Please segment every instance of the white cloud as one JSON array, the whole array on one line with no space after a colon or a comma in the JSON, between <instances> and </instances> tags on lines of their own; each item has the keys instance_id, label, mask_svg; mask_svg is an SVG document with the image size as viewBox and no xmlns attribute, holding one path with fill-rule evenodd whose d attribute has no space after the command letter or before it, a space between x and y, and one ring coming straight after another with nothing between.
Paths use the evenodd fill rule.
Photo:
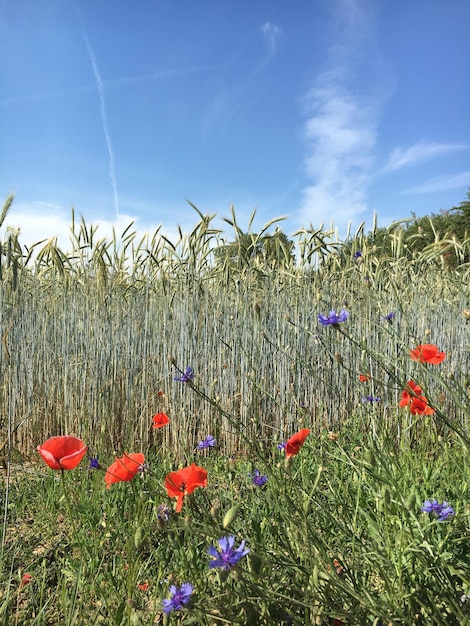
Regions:
<instances>
[{"instance_id":1,"label":"white cloud","mask_svg":"<svg viewBox=\"0 0 470 626\"><path fill-rule=\"evenodd\" d=\"M140 214L151 214L160 220L159 224L144 220L130 213L121 213L117 218L108 219L96 211L84 213L75 210L75 232L79 233L82 219L89 233L93 227L95 244L101 241L121 243L123 233L129 228L126 234L135 233L135 243L140 242L142 238L146 238L150 244L153 237L163 235L176 246L180 239L180 227L183 235L188 235L200 221L199 216L190 205L182 200L180 204L172 206L165 203L146 202L141 200L124 197L125 205ZM11 231L18 232L20 245L29 249L36 243L38 252L50 240L56 237L58 247L65 253L71 252L74 246L72 242L72 210L55 203L40 201L31 201L19 202L15 200L0 230L0 240L5 240ZM230 201L225 199L221 202L213 202L219 208L212 210L205 207L204 213L217 214L217 219L212 223L214 228L219 228L225 232L228 239L235 238L232 229L222 220L222 216L230 218ZM253 210L254 204L243 200L236 208L236 216L241 228L245 228ZM260 223L261 217L257 215L256 224ZM228 207L218 214L221 206ZM178 216L177 222L174 215Z\"/></svg>"},{"instance_id":2,"label":"white cloud","mask_svg":"<svg viewBox=\"0 0 470 626\"><path fill-rule=\"evenodd\" d=\"M306 97L306 109L308 117L304 127L304 138L306 147L305 170L311 183L304 188L300 211L302 219L317 225L324 223L329 226L332 221L343 233L351 220L360 216L367 208L367 192L374 175L375 151L380 113L383 103L390 93L387 74L380 59L380 55L374 39L371 21L373 16L365 11L354 0L338 0L333 18L330 36L332 42L327 51L328 61ZM361 76L356 83L355 76Z\"/></svg>"},{"instance_id":3,"label":"white cloud","mask_svg":"<svg viewBox=\"0 0 470 626\"><path fill-rule=\"evenodd\" d=\"M269 21L267 21L262 25L261 29L268 46L271 53L274 53L276 47L276 43L278 38L281 34L281 28Z\"/></svg>"},{"instance_id":4,"label":"white cloud","mask_svg":"<svg viewBox=\"0 0 470 626\"><path fill-rule=\"evenodd\" d=\"M438 192L452 189L465 188L470 188L470 170L461 173L447 176L442 176L424 183L415 187L403 191L402 194L425 194Z\"/></svg>"},{"instance_id":5,"label":"white cloud","mask_svg":"<svg viewBox=\"0 0 470 626\"><path fill-rule=\"evenodd\" d=\"M305 124L305 138L310 151L305 160L307 176L316 182L304 189L302 211L304 216L314 217L326 222L333 220L337 226L345 227L350 218L357 216L366 209L365 199L371 163L371 155L376 139L376 129L371 121L375 115L349 93L343 92L338 88L322 88L311 91L313 115Z\"/></svg>"},{"instance_id":6,"label":"white cloud","mask_svg":"<svg viewBox=\"0 0 470 626\"><path fill-rule=\"evenodd\" d=\"M29 248L34 244L44 241L38 248L39 249L49 240L56 237L58 246L64 251L70 251L72 247L71 241L72 213L64 210L61 206L47 202L36 201L23 204L14 203L0 231L0 235L3 240L8 230L19 231L19 238L20 244L25 245ZM122 214L115 220L98 219L92 223L99 228L94 239L97 241L105 238L111 240L114 227L118 237L135 218L129 215ZM80 214L76 212L75 217L76 230L78 230L81 218ZM91 226L91 222L86 225Z\"/></svg>"},{"instance_id":7,"label":"white cloud","mask_svg":"<svg viewBox=\"0 0 470 626\"><path fill-rule=\"evenodd\" d=\"M388 172L396 170L403 167L410 166L447 154L458 151L466 150L470 149L470 145L462 144L441 144L421 141L404 150L399 146L393 150L388 163L383 171Z\"/></svg>"}]
</instances>

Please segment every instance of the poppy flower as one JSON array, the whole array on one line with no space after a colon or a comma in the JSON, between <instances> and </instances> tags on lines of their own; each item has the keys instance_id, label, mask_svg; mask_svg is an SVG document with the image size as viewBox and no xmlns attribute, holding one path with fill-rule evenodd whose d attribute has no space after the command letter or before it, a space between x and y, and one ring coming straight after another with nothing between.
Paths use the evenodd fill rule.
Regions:
<instances>
[{"instance_id":1,"label":"poppy flower","mask_svg":"<svg viewBox=\"0 0 470 626\"><path fill-rule=\"evenodd\" d=\"M399 405L401 407L407 406L411 402L412 398L422 395L422 388L418 385L412 380L407 382L407 383L403 392L402 393Z\"/></svg>"},{"instance_id":2,"label":"poppy flower","mask_svg":"<svg viewBox=\"0 0 470 626\"><path fill-rule=\"evenodd\" d=\"M168 473L165 479L165 486L169 497L177 497L176 510L177 514L181 511L184 497L193 492L197 487L207 487L207 471L201 467L197 466L194 463L189 466L177 471Z\"/></svg>"},{"instance_id":3,"label":"poppy flower","mask_svg":"<svg viewBox=\"0 0 470 626\"><path fill-rule=\"evenodd\" d=\"M107 470L104 477L108 490L113 483L124 481L128 482L129 481L136 476L145 461L144 453L135 453L129 454L125 453L121 458L116 458L116 460Z\"/></svg>"},{"instance_id":4,"label":"poppy flower","mask_svg":"<svg viewBox=\"0 0 470 626\"><path fill-rule=\"evenodd\" d=\"M161 412L156 414L153 417L153 428L159 428L164 426L170 422L169 417L165 413Z\"/></svg>"},{"instance_id":5,"label":"poppy flower","mask_svg":"<svg viewBox=\"0 0 470 626\"><path fill-rule=\"evenodd\" d=\"M428 399L424 396L419 396L412 399L410 405L410 411L412 415L431 415L435 413L435 411L428 403Z\"/></svg>"},{"instance_id":6,"label":"poppy flower","mask_svg":"<svg viewBox=\"0 0 470 626\"><path fill-rule=\"evenodd\" d=\"M310 429L304 428L295 434L289 439L287 440L285 449L287 458L291 457L297 454L304 443L307 437L310 433Z\"/></svg>"},{"instance_id":7,"label":"poppy flower","mask_svg":"<svg viewBox=\"0 0 470 626\"><path fill-rule=\"evenodd\" d=\"M28 573L24 573L21 579L19 587L22 588L30 583L32 579L32 575Z\"/></svg>"},{"instance_id":8,"label":"poppy flower","mask_svg":"<svg viewBox=\"0 0 470 626\"><path fill-rule=\"evenodd\" d=\"M364 374L360 374L359 377L359 381L362 382L368 382L366 381L370 380L370 376Z\"/></svg>"},{"instance_id":9,"label":"poppy flower","mask_svg":"<svg viewBox=\"0 0 470 626\"><path fill-rule=\"evenodd\" d=\"M38 452L49 467L55 470L70 470L75 468L81 461L87 451L87 447L82 440L74 436L54 436L45 441L44 443L37 447Z\"/></svg>"},{"instance_id":10,"label":"poppy flower","mask_svg":"<svg viewBox=\"0 0 470 626\"><path fill-rule=\"evenodd\" d=\"M410 351L410 356L412 360L421 362L422 363L429 363L435 365L440 364L444 360L446 355L444 352L440 352L436 345L432 344L421 344L414 349Z\"/></svg>"},{"instance_id":11,"label":"poppy flower","mask_svg":"<svg viewBox=\"0 0 470 626\"><path fill-rule=\"evenodd\" d=\"M418 414L423 415L430 415L435 412L433 408L429 406L427 398L422 393L422 388L413 381L411 379L406 385L405 389L402 393L399 405L401 407L410 406L410 412L414 415Z\"/></svg>"}]
</instances>

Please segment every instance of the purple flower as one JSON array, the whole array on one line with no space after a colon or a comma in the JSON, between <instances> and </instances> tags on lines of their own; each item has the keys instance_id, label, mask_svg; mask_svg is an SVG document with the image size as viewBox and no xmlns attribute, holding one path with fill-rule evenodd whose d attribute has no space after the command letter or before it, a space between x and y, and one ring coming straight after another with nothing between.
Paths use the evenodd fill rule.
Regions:
<instances>
[{"instance_id":1,"label":"purple flower","mask_svg":"<svg viewBox=\"0 0 470 626\"><path fill-rule=\"evenodd\" d=\"M338 326L338 324L347 320L349 316L349 312L343 309L338 313L334 310L330 311L328 316L321 314L318 315L318 320L322 325L327 326L329 325Z\"/></svg>"},{"instance_id":2,"label":"purple flower","mask_svg":"<svg viewBox=\"0 0 470 626\"><path fill-rule=\"evenodd\" d=\"M395 316L395 313L393 312L391 312L385 316L381 317L381 321L387 321L391 323Z\"/></svg>"},{"instance_id":3,"label":"purple flower","mask_svg":"<svg viewBox=\"0 0 470 626\"><path fill-rule=\"evenodd\" d=\"M358 258L362 257L362 252L363 251L359 250L355 252L353 256L355 257L353 258Z\"/></svg>"},{"instance_id":4,"label":"purple flower","mask_svg":"<svg viewBox=\"0 0 470 626\"><path fill-rule=\"evenodd\" d=\"M165 504L160 504L157 508L157 519L160 524L164 524L169 521L171 513L171 509Z\"/></svg>"},{"instance_id":5,"label":"purple flower","mask_svg":"<svg viewBox=\"0 0 470 626\"><path fill-rule=\"evenodd\" d=\"M268 476L266 475L261 475L259 470L255 469L253 474L249 474L249 475L252 479L254 485L258 487L261 487L265 485L268 480Z\"/></svg>"},{"instance_id":6,"label":"purple flower","mask_svg":"<svg viewBox=\"0 0 470 626\"><path fill-rule=\"evenodd\" d=\"M421 508L421 511L433 515L437 518L437 521L445 521L450 517L454 515L454 511L447 501L445 501L440 505L437 500L433 499L434 500L426 500Z\"/></svg>"},{"instance_id":7,"label":"purple flower","mask_svg":"<svg viewBox=\"0 0 470 626\"><path fill-rule=\"evenodd\" d=\"M169 590L171 595L170 599L165 599L162 601L164 613L168 614L172 611L180 610L189 603L194 587L189 583L183 583L179 589L175 585L171 585Z\"/></svg>"},{"instance_id":8,"label":"purple flower","mask_svg":"<svg viewBox=\"0 0 470 626\"><path fill-rule=\"evenodd\" d=\"M280 451L284 451L286 448L286 444L287 446L286 442L282 442L282 443L277 444L277 447Z\"/></svg>"},{"instance_id":9,"label":"purple flower","mask_svg":"<svg viewBox=\"0 0 470 626\"><path fill-rule=\"evenodd\" d=\"M196 448L196 449L201 450L210 448L215 446L216 442L216 440L214 436L210 435L208 435L205 439L199 442Z\"/></svg>"},{"instance_id":10,"label":"purple flower","mask_svg":"<svg viewBox=\"0 0 470 626\"><path fill-rule=\"evenodd\" d=\"M187 383L191 382L194 378L194 373L192 367L188 366L184 373L179 370L180 371L182 375L178 377L174 377L174 380L180 382Z\"/></svg>"},{"instance_id":11,"label":"purple flower","mask_svg":"<svg viewBox=\"0 0 470 626\"><path fill-rule=\"evenodd\" d=\"M364 403L368 402L371 403L376 402L380 402L381 398L379 397L368 396L366 397L362 397L362 402Z\"/></svg>"},{"instance_id":12,"label":"purple flower","mask_svg":"<svg viewBox=\"0 0 470 626\"><path fill-rule=\"evenodd\" d=\"M231 570L240 560L244 556L250 552L249 548L245 549L245 540L243 540L238 548L234 548L234 536L228 536L218 539L219 551L215 546L211 545L206 552L214 558L209 564L209 568L219 567L226 571Z\"/></svg>"},{"instance_id":13,"label":"purple flower","mask_svg":"<svg viewBox=\"0 0 470 626\"><path fill-rule=\"evenodd\" d=\"M100 469L101 467L98 461L98 456L94 457L90 457L89 465L89 469Z\"/></svg>"}]
</instances>

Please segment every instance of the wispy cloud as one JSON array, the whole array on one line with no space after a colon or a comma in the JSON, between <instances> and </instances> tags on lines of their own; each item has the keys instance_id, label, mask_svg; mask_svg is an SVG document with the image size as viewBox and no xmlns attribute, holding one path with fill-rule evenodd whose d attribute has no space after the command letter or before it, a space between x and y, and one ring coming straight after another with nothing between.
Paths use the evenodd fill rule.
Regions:
<instances>
[{"instance_id":1,"label":"wispy cloud","mask_svg":"<svg viewBox=\"0 0 470 626\"><path fill-rule=\"evenodd\" d=\"M104 86L98 67L95 55L92 47L84 31L82 32L83 36L92 67L95 79L100 102L100 112L103 130L107 146L109 158L109 174L113 191L115 212L117 218L119 218L119 200L117 182L115 170L115 160L113 147L109 130L108 124L104 90Z\"/></svg>"},{"instance_id":2,"label":"wispy cloud","mask_svg":"<svg viewBox=\"0 0 470 626\"><path fill-rule=\"evenodd\" d=\"M261 30L271 53L275 52L277 40L281 33L281 28L269 21L267 21L262 25Z\"/></svg>"},{"instance_id":3,"label":"wispy cloud","mask_svg":"<svg viewBox=\"0 0 470 626\"><path fill-rule=\"evenodd\" d=\"M219 66L209 65L202 65L177 68L171 68L158 71L152 73L129 76L111 79L101 79L101 83L104 89L108 90L144 83L155 81L160 81L190 74L218 69ZM0 105L5 107L12 106L19 104L73 97L85 93L96 90L96 78L94 72L95 82L89 84L81 85L61 90L46 92L40 92L23 95L15 95L3 97L0 101Z\"/></svg>"},{"instance_id":4,"label":"wispy cloud","mask_svg":"<svg viewBox=\"0 0 470 626\"><path fill-rule=\"evenodd\" d=\"M355 0L339 0L335 4L330 35L332 43L327 52L327 61L313 87L306 96L306 109L308 117L304 127L304 137L306 148L305 171L312 183L304 189L301 207L301 218L310 222L334 222L335 227L345 230L349 222L367 209L367 193L370 182L373 177L374 153L377 137L379 116L383 103L390 92L380 60L380 55L373 36L372 16L368 13ZM356 83L353 78L356 74L359 66L363 74Z\"/></svg>"},{"instance_id":5,"label":"wispy cloud","mask_svg":"<svg viewBox=\"0 0 470 626\"><path fill-rule=\"evenodd\" d=\"M401 192L403 194L426 194L449 190L451 189L470 188L470 170L461 173L445 176L441 176L423 183L423 184L410 188Z\"/></svg>"},{"instance_id":6,"label":"wispy cloud","mask_svg":"<svg viewBox=\"0 0 470 626\"><path fill-rule=\"evenodd\" d=\"M466 144L443 144L421 141L404 150L400 147L395 148L392 152L388 163L383 171L390 172L405 167L415 165L434 158L437 158L450 153L470 149L470 145Z\"/></svg>"},{"instance_id":7,"label":"wispy cloud","mask_svg":"<svg viewBox=\"0 0 470 626\"><path fill-rule=\"evenodd\" d=\"M256 103L263 94L264 89L261 77L270 65L274 56L277 40L281 33L281 28L270 22L265 22L261 27L261 31L268 48L267 52L263 49L260 55L259 33L255 40L256 50L255 57L247 45L252 43L252 37L248 37L248 42L244 42L231 55L223 65L225 70L222 83L217 89L202 116L201 123L201 134L204 138L216 131L223 130L235 118L240 117ZM226 80L230 77L226 69L237 68L237 73L233 75L233 80ZM240 71L244 66L246 70Z\"/></svg>"}]
</instances>

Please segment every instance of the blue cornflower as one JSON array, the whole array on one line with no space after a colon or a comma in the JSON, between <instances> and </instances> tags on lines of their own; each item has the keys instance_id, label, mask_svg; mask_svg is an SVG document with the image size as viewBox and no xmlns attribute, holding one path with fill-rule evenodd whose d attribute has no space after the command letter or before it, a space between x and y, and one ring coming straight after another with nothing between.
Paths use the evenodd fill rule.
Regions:
<instances>
[{"instance_id":1,"label":"blue cornflower","mask_svg":"<svg viewBox=\"0 0 470 626\"><path fill-rule=\"evenodd\" d=\"M219 567L226 571L231 570L240 560L243 556L247 555L250 551L247 547L245 550L245 540L243 540L238 548L234 548L234 536L229 536L218 539L219 551L215 546L211 545L206 552L214 558L209 564L209 568Z\"/></svg>"},{"instance_id":2,"label":"blue cornflower","mask_svg":"<svg viewBox=\"0 0 470 626\"><path fill-rule=\"evenodd\" d=\"M362 397L362 402L364 403L368 402L371 403L376 402L380 402L382 398L378 397L368 396L366 397Z\"/></svg>"},{"instance_id":3,"label":"blue cornflower","mask_svg":"<svg viewBox=\"0 0 470 626\"><path fill-rule=\"evenodd\" d=\"M192 367L188 366L184 373L182 371L182 376L176 377L174 377L174 380L177 381L187 383L191 382L194 378L194 373Z\"/></svg>"},{"instance_id":4,"label":"blue cornflower","mask_svg":"<svg viewBox=\"0 0 470 626\"><path fill-rule=\"evenodd\" d=\"M165 504L160 504L157 508L157 519L160 524L164 524L169 521L172 510Z\"/></svg>"},{"instance_id":5,"label":"blue cornflower","mask_svg":"<svg viewBox=\"0 0 470 626\"><path fill-rule=\"evenodd\" d=\"M255 469L253 474L249 474L249 475L252 479L254 485L258 487L261 487L265 485L268 480L268 476L266 475L261 475L259 470Z\"/></svg>"},{"instance_id":6,"label":"blue cornflower","mask_svg":"<svg viewBox=\"0 0 470 626\"><path fill-rule=\"evenodd\" d=\"M98 456L94 457L90 457L89 465L89 469L100 469L100 465L98 461Z\"/></svg>"},{"instance_id":7,"label":"blue cornflower","mask_svg":"<svg viewBox=\"0 0 470 626\"><path fill-rule=\"evenodd\" d=\"M359 250L355 252L353 256L355 257L353 258L358 258L362 257L362 252L363 251Z\"/></svg>"},{"instance_id":8,"label":"blue cornflower","mask_svg":"<svg viewBox=\"0 0 470 626\"><path fill-rule=\"evenodd\" d=\"M208 435L205 439L199 442L196 448L199 450L207 449L215 446L216 442L216 440L214 436L210 435Z\"/></svg>"},{"instance_id":9,"label":"blue cornflower","mask_svg":"<svg viewBox=\"0 0 470 626\"><path fill-rule=\"evenodd\" d=\"M455 514L454 510L446 500L440 505L436 499L431 500L426 500L421 508L423 512L434 515L437 519L437 521L444 521Z\"/></svg>"},{"instance_id":10,"label":"blue cornflower","mask_svg":"<svg viewBox=\"0 0 470 626\"><path fill-rule=\"evenodd\" d=\"M349 316L349 312L343 309L338 313L334 310L329 312L328 316L321 314L318 315L318 320L322 325L327 326L329 325L338 326L338 324L347 320Z\"/></svg>"},{"instance_id":11,"label":"blue cornflower","mask_svg":"<svg viewBox=\"0 0 470 626\"><path fill-rule=\"evenodd\" d=\"M282 442L282 443L277 444L277 448L281 451L284 451L286 448L287 443L286 442Z\"/></svg>"},{"instance_id":12,"label":"blue cornflower","mask_svg":"<svg viewBox=\"0 0 470 626\"><path fill-rule=\"evenodd\" d=\"M395 316L395 312L390 312L390 313L382 317L381 318L382 321L385 321L392 322Z\"/></svg>"},{"instance_id":13,"label":"blue cornflower","mask_svg":"<svg viewBox=\"0 0 470 626\"><path fill-rule=\"evenodd\" d=\"M162 602L163 606L163 610L167 615L172 611L176 611L181 609L190 602L191 596L193 592L193 586L189 583L183 583L179 589L175 585L171 585L169 590L171 595L170 599L164 599Z\"/></svg>"}]
</instances>

